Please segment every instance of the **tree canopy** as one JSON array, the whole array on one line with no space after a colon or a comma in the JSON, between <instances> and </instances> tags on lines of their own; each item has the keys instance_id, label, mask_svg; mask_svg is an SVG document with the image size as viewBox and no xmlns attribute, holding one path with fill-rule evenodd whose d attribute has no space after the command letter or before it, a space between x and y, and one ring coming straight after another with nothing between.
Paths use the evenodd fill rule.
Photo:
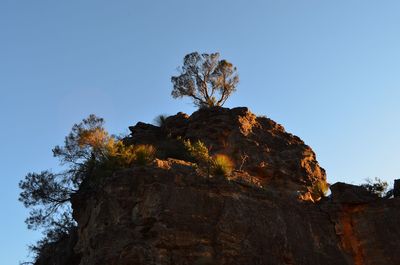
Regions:
<instances>
[{"instance_id":1,"label":"tree canopy","mask_svg":"<svg viewBox=\"0 0 400 265\"><path fill-rule=\"evenodd\" d=\"M186 96L191 97L195 105L201 108L205 107L222 106L232 93L236 91L236 87L239 81L239 77L237 73L237 68L235 67L229 61L219 59L220 54L218 53L205 54L207 53L200 54L196 52L185 55L183 62L183 66L179 69L180 75L171 77L171 81L173 84L172 96L175 98L180 98Z\"/></svg>"},{"instance_id":2,"label":"tree canopy","mask_svg":"<svg viewBox=\"0 0 400 265\"><path fill-rule=\"evenodd\" d=\"M28 173L19 184L21 191L19 199L25 206L30 209L29 216L26 220L29 229L43 229L45 237L30 248L37 254L50 243L57 241L64 235L69 233L75 225L70 204L72 195L83 190L90 192L91 189L96 188L103 178L109 176L117 169L130 167L135 163L141 165L151 162L156 151L152 146L140 145L136 146L124 144L122 140L108 134L104 127L104 119L91 115L80 123L73 125L71 132L65 137L64 146L56 146L53 150L53 155L58 158L64 170L56 173L46 170L39 173Z\"/></svg>"},{"instance_id":3,"label":"tree canopy","mask_svg":"<svg viewBox=\"0 0 400 265\"><path fill-rule=\"evenodd\" d=\"M377 177L376 177L373 179L367 178L365 179L366 183L360 185L365 188L370 192L380 197L385 197L386 194L388 190L388 183L385 181L384 181ZM391 194L392 191L389 191L389 194Z\"/></svg>"},{"instance_id":4,"label":"tree canopy","mask_svg":"<svg viewBox=\"0 0 400 265\"><path fill-rule=\"evenodd\" d=\"M103 127L103 119L91 115L80 123L74 125L69 135L65 137L64 146L56 146L53 150L53 155L59 159L62 166L67 168L63 171L56 173L47 170L39 173L28 173L23 180L18 184L22 190L19 199L26 207L31 209L30 214L26 221L29 229L35 229L41 227L52 227L56 225L61 221L59 217L63 217L65 222L68 218L65 218L65 212L69 211L68 203L70 199L71 194L77 191L79 185L88 171L90 166L99 156L101 152L98 148L93 137L102 138L107 137Z\"/></svg>"}]
</instances>

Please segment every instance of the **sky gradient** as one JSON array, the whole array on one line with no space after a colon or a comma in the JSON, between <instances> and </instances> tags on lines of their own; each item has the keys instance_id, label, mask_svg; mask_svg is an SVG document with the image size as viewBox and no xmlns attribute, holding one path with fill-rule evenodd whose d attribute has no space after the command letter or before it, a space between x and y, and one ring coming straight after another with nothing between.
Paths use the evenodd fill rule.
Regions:
<instances>
[{"instance_id":1,"label":"sky gradient","mask_svg":"<svg viewBox=\"0 0 400 265\"><path fill-rule=\"evenodd\" d=\"M113 133L128 133L128 127L139 121L150 122L159 114L192 113L195 109L189 100L174 100L171 96L171 75L175 75L184 55L193 51L206 52L218 52L237 67L241 80L237 92L226 102L226 107L247 106L256 114L268 116L284 126L286 130L299 136L316 152L318 161L327 171L329 182L343 181L358 184L366 178L376 176L389 181L400 177L400 125L399 121L400 109L400 1L318 1L314 0L284 1L211 1L106 1L100 0L74 1L28 1L0 0L0 137L3 141L0 154L1 179L0 264L16 264L26 258L28 252L26 246L39 238L39 233L28 231L24 223L27 212L18 201L18 182L29 172L50 169L57 170L58 162L52 157L51 149L62 142L73 124L93 113L106 119L106 129Z\"/></svg>"}]
</instances>

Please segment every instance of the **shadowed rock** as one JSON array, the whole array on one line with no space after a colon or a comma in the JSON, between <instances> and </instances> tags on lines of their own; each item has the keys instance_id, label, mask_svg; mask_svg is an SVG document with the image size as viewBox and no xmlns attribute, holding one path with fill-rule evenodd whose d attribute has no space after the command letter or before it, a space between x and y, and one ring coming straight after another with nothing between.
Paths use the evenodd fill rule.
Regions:
<instances>
[{"instance_id":1,"label":"shadowed rock","mask_svg":"<svg viewBox=\"0 0 400 265\"><path fill-rule=\"evenodd\" d=\"M126 144L154 144L163 157L155 160L152 165L121 170L106 178L99 189L89 192L81 191L74 195L72 202L73 215L78 224L76 236L68 241L61 241L49 252L40 259L40 265L193 265L250 265L363 265L400 265L400 225L400 198L384 199L371 194L362 187L341 183L331 185L332 195L317 202L300 200L299 193L308 191L317 183L326 181L325 171L319 166L314 153L301 139L285 131L282 126L267 118L254 116L247 108L211 108L197 111L190 116L181 113L167 118L162 127L141 123L130 127L132 134L124 140ZM207 177L199 171L195 164L183 160L180 146L182 139L201 140L210 148L211 154L226 154L234 160L237 169L228 177ZM66 263L64 257L73 257Z\"/></svg>"}]
</instances>

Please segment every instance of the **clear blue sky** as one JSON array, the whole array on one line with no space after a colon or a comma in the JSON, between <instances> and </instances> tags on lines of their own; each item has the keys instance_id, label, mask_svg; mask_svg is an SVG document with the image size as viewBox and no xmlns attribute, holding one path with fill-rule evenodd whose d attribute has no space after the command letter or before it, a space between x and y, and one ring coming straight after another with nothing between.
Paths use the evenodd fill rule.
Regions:
<instances>
[{"instance_id":1,"label":"clear blue sky","mask_svg":"<svg viewBox=\"0 0 400 265\"><path fill-rule=\"evenodd\" d=\"M312 0L272 1L203 1L105 1L97 0L49 1L0 0L0 138L3 142L0 151L1 182L0 201L0 263L10 265L25 259L27 252L26 245L38 239L38 234L27 230L23 221L27 213L17 200L18 194L17 182L28 172L51 168L57 170L57 161L52 158L51 147L62 143L72 124L93 113L106 118L108 130L114 133L128 132L127 127L139 121L151 122L159 113L174 114L180 111L190 113L195 110L189 100L175 100L170 97L171 86L170 77L181 63L184 55L192 51L207 52L217 51L238 67L241 79L238 91L227 103L226 107L247 106L255 113L267 116L284 125L287 130L299 136L315 150L320 164L327 170L329 182L342 181L360 183L364 178L378 176L390 181L400 176L400 122L400 3L396 1L316 1Z\"/></svg>"}]
</instances>

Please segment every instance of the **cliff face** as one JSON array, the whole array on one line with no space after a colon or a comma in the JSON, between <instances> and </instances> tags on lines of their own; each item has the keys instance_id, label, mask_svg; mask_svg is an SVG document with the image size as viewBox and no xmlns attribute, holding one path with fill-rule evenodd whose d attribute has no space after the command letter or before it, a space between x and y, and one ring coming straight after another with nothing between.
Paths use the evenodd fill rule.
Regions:
<instances>
[{"instance_id":1,"label":"cliff face","mask_svg":"<svg viewBox=\"0 0 400 265\"><path fill-rule=\"evenodd\" d=\"M82 205L75 205L74 209L78 222L86 225L80 227L78 244L74 248L84 255L80 264L307 264L345 264L345 256L337 246L338 240L334 227L328 215L312 204L298 201L295 196L271 190L265 190L221 179L201 179L191 168L169 162L170 171L163 168L137 169L120 172L113 177L102 194L89 199Z\"/></svg>"},{"instance_id":2,"label":"cliff face","mask_svg":"<svg viewBox=\"0 0 400 265\"><path fill-rule=\"evenodd\" d=\"M319 205L321 209L329 213L331 219L335 225L335 231L339 239L339 245L342 250L349 255L349 264L361 265L364 264L400 264L400 229L398 223L400 216L400 198L384 199L371 195L360 187L342 183L337 183L331 186L332 194L330 199Z\"/></svg>"},{"instance_id":3,"label":"cliff face","mask_svg":"<svg viewBox=\"0 0 400 265\"><path fill-rule=\"evenodd\" d=\"M332 195L317 202L301 199L317 182L325 182L326 178L324 170L320 168L312 150L297 137L285 132L283 127L268 119L257 117L244 108L200 110L190 116L180 113L167 119L161 128L141 123L131 127L132 135L126 139L126 143L151 143L160 150L178 148L172 151L166 151L162 159L158 159L151 165L118 171L111 177L106 179L102 187L89 193L78 193L73 198L72 204L78 227L72 239L63 241L53 253L41 258L37 264L52 265L70 264L75 265L114 264L185 265L238 264L304 265L315 264L372 264L400 264L400 229L397 224L400 219L400 198L382 199L370 194L360 187L339 183L332 185ZM192 163L167 157L179 157L178 144L175 139L201 140L209 146L213 154L224 153L233 159L237 169L229 177L207 176L200 173ZM64 259L57 258L63 253L68 253Z\"/></svg>"}]
</instances>

